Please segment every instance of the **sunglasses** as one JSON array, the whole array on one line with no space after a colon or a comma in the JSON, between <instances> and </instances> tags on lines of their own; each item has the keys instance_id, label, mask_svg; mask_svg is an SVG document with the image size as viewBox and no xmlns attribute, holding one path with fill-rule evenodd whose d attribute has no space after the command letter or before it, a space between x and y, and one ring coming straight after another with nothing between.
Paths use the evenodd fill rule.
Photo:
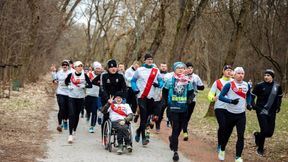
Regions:
<instances>
[{"instance_id":1,"label":"sunglasses","mask_svg":"<svg viewBox=\"0 0 288 162\"><path fill-rule=\"evenodd\" d=\"M76 67L83 67L83 65L79 65Z\"/></svg>"},{"instance_id":2,"label":"sunglasses","mask_svg":"<svg viewBox=\"0 0 288 162\"><path fill-rule=\"evenodd\" d=\"M70 66L67 64L62 64L62 66Z\"/></svg>"}]
</instances>

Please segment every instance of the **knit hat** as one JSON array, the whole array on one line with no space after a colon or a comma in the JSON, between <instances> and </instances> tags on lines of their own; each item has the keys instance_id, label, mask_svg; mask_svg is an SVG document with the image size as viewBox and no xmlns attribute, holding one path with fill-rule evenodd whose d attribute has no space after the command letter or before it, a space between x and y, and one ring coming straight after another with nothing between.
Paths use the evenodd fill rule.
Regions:
<instances>
[{"instance_id":1,"label":"knit hat","mask_svg":"<svg viewBox=\"0 0 288 162\"><path fill-rule=\"evenodd\" d=\"M80 61L76 61L75 63L74 61L74 67L78 67L80 65L84 66L82 65L84 64Z\"/></svg>"},{"instance_id":2,"label":"knit hat","mask_svg":"<svg viewBox=\"0 0 288 162\"><path fill-rule=\"evenodd\" d=\"M63 60L62 63L62 65L68 65L69 67L69 60Z\"/></svg>"},{"instance_id":3,"label":"knit hat","mask_svg":"<svg viewBox=\"0 0 288 162\"><path fill-rule=\"evenodd\" d=\"M107 66L108 68L117 67L117 63L116 60L112 59L107 62Z\"/></svg>"},{"instance_id":4,"label":"knit hat","mask_svg":"<svg viewBox=\"0 0 288 162\"><path fill-rule=\"evenodd\" d=\"M116 98L118 96L122 98L125 98L125 96L123 92L121 91L117 91L114 96Z\"/></svg>"},{"instance_id":5,"label":"knit hat","mask_svg":"<svg viewBox=\"0 0 288 162\"><path fill-rule=\"evenodd\" d=\"M193 67L193 64L191 62L187 62L186 65L186 67Z\"/></svg>"},{"instance_id":6,"label":"knit hat","mask_svg":"<svg viewBox=\"0 0 288 162\"><path fill-rule=\"evenodd\" d=\"M243 67L236 67L234 70L234 72L235 74L240 73L245 73Z\"/></svg>"},{"instance_id":7,"label":"knit hat","mask_svg":"<svg viewBox=\"0 0 288 162\"><path fill-rule=\"evenodd\" d=\"M270 69L266 69L264 73L264 74L268 74L272 76L273 79L275 77L275 73L274 70Z\"/></svg>"},{"instance_id":8,"label":"knit hat","mask_svg":"<svg viewBox=\"0 0 288 162\"><path fill-rule=\"evenodd\" d=\"M102 67L101 63L100 63L96 61L93 63L93 67L94 69L98 68L102 68Z\"/></svg>"},{"instance_id":9,"label":"knit hat","mask_svg":"<svg viewBox=\"0 0 288 162\"><path fill-rule=\"evenodd\" d=\"M144 61L149 58L152 58L153 60L153 56L149 53L146 53L144 57Z\"/></svg>"},{"instance_id":10,"label":"knit hat","mask_svg":"<svg viewBox=\"0 0 288 162\"><path fill-rule=\"evenodd\" d=\"M177 68L186 68L186 65L182 62L175 62L173 65L172 69L173 69L174 72Z\"/></svg>"},{"instance_id":11,"label":"knit hat","mask_svg":"<svg viewBox=\"0 0 288 162\"><path fill-rule=\"evenodd\" d=\"M228 69L231 69L232 71L232 66L230 65L225 65L223 68L224 71Z\"/></svg>"}]
</instances>

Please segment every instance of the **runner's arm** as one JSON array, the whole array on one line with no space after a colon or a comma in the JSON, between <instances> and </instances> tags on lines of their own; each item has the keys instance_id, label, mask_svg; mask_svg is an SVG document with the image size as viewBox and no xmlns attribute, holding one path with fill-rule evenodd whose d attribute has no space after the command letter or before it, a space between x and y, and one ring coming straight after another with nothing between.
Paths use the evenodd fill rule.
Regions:
<instances>
[{"instance_id":1,"label":"runner's arm","mask_svg":"<svg viewBox=\"0 0 288 162\"><path fill-rule=\"evenodd\" d=\"M92 88L92 84L88 76L86 75L88 74L84 74L85 76L86 85L85 88Z\"/></svg>"},{"instance_id":2,"label":"runner's arm","mask_svg":"<svg viewBox=\"0 0 288 162\"><path fill-rule=\"evenodd\" d=\"M225 85L222 90L219 96L219 100L226 103L231 103L232 100L225 97L225 96L228 92L230 89L231 84L229 83L225 84Z\"/></svg>"},{"instance_id":3,"label":"runner's arm","mask_svg":"<svg viewBox=\"0 0 288 162\"><path fill-rule=\"evenodd\" d=\"M67 78L65 80L65 85L68 86L69 85L71 81L70 81L72 74L71 72L70 74L68 74Z\"/></svg>"},{"instance_id":4,"label":"runner's arm","mask_svg":"<svg viewBox=\"0 0 288 162\"><path fill-rule=\"evenodd\" d=\"M138 69L134 74L131 81L131 87L134 92L139 91L139 90L136 83L137 82L138 74Z\"/></svg>"},{"instance_id":5,"label":"runner's arm","mask_svg":"<svg viewBox=\"0 0 288 162\"><path fill-rule=\"evenodd\" d=\"M217 85L216 87L216 82L214 82L209 92L207 97L208 97L209 102L215 102L214 98L216 95Z\"/></svg>"}]
</instances>

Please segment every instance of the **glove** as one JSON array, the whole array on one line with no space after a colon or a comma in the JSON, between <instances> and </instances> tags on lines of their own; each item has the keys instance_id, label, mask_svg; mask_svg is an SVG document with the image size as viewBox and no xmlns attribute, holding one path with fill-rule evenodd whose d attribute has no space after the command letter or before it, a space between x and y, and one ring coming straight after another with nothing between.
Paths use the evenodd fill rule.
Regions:
<instances>
[{"instance_id":1,"label":"glove","mask_svg":"<svg viewBox=\"0 0 288 162\"><path fill-rule=\"evenodd\" d=\"M276 109L276 113L279 113L280 111L280 107Z\"/></svg>"},{"instance_id":2,"label":"glove","mask_svg":"<svg viewBox=\"0 0 288 162\"><path fill-rule=\"evenodd\" d=\"M246 107L250 112L253 108L252 105L247 105Z\"/></svg>"},{"instance_id":3,"label":"glove","mask_svg":"<svg viewBox=\"0 0 288 162\"><path fill-rule=\"evenodd\" d=\"M239 102L239 98L231 100L231 104L237 105Z\"/></svg>"},{"instance_id":4,"label":"glove","mask_svg":"<svg viewBox=\"0 0 288 162\"><path fill-rule=\"evenodd\" d=\"M138 90L133 92L135 93L133 94L137 95L140 91Z\"/></svg>"},{"instance_id":5,"label":"glove","mask_svg":"<svg viewBox=\"0 0 288 162\"><path fill-rule=\"evenodd\" d=\"M158 86L159 88L159 84L154 82L152 85L157 88Z\"/></svg>"},{"instance_id":6,"label":"glove","mask_svg":"<svg viewBox=\"0 0 288 162\"><path fill-rule=\"evenodd\" d=\"M264 109L262 109L260 113L262 115L268 115L269 114L268 110Z\"/></svg>"}]
</instances>

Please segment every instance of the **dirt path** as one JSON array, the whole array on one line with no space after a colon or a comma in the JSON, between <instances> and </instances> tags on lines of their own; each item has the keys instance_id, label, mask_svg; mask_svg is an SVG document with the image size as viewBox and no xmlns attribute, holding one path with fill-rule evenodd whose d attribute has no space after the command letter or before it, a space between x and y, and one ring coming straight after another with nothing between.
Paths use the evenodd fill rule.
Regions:
<instances>
[{"instance_id":1,"label":"dirt path","mask_svg":"<svg viewBox=\"0 0 288 162\"><path fill-rule=\"evenodd\" d=\"M167 162L172 161L173 152L169 150L168 144L163 142L160 138L154 137L151 138L151 142L146 146L148 147L143 147L142 144L133 141L133 152L129 153L125 152L125 153L121 155L117 155L115 147L111 153L104 149L101 144L100 135L100 127L98 124L96 127L96 131L94 134L88 133L89 125L84 118L80 118L79 126L77 129L76 140L72 145L67 143L68 131L65 131L61 133L57 133L55 129L56 127L56 111L53 111L50 115L49 127L47 128L53 132L52 139L48 141L48 149L46 155L46 159L39 160L37 161L50 162L87 162L92 162L96 161L101 162L117 162L122 161L129 162L127 161L148 162L148 161ZM187 162L192 160L189 160L180 153L180 162ZM132 126L135 127L135 125Z\"/></svg>"},{"instance_id":2,"label":"dirt path","mask_svg":"<svg viewBox=\"0 0 288 162\"><path fill-rule=\"evenodd\" d=\"M190 133L189 136L189 140L187 141L183 141L182 139L182 135L179 136L179 142L180 150L184 155L185 156L192 160L196 162L215 162L219 161L218 158L216 150L216 146L212 145L212 146L206 143L199 138L194 135ZM161 127L161 131L159 134L155 134L155 132L154 131L154 136L158 136L159 137L167 143L168 143L168 138L167 138L171 133L171 128L166 127L166 124L162 121ZM230 151L226 151L225 160L225 161L229 162L234 161L234 160L233 156L228 152Z\"/></svg>"}]
</instances>

